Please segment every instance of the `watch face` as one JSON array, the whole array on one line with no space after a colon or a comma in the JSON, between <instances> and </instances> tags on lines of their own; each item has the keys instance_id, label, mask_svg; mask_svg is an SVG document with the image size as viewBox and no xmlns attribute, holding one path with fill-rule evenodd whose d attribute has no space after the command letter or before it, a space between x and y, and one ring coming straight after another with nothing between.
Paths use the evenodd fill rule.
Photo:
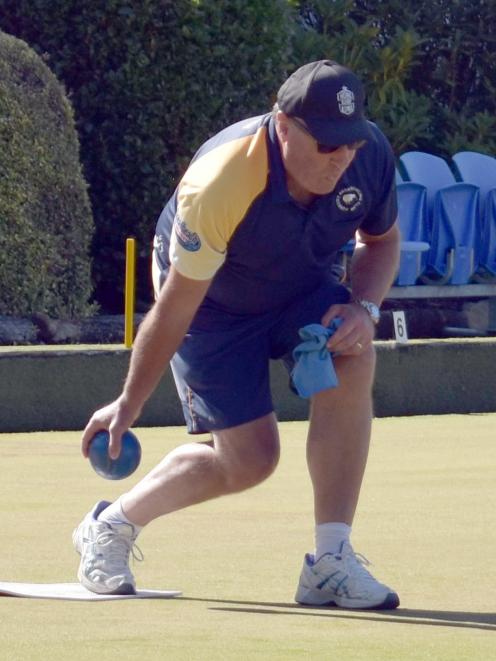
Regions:
<instances>
[{"instance_id":1,"label":"watch face","mask_svg":"<svg viewBox=\"0 0 496 661\"><path fill-rule=\"evenodd\" d=\"M380 312L379 308L375 303L368 301L364 300L360 300L359 303L366 309L374 323L378 323L380 316Z\"/></svg>"},{"instance_id":2,"label":"watch face","mask_svg":"<svg viewBox=\"0 0 496 661\"><path fill-rule=\"evenodd\" d=\"M376 305L373 305L370 309L369 311L372 318L374 322L378 322L380 318L380 314L379 309Z\"/></svg>"}]
</instances>

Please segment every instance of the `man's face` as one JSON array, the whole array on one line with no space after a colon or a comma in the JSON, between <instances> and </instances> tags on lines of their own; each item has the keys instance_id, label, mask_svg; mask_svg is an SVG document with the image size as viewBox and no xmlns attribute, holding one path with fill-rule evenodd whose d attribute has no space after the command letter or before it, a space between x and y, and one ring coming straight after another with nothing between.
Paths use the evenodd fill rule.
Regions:
<instances>
[{"instance_id":1,"label":"man's face","mask_svg":"<svg viewBox=\"0 0 496 661\"><path fill-rule=\"evenodd\" d=\"M282 159L286 170L289 193L297 200L304 203L308 203L316 196L327 194L333 191L337 183L354 158L357 150L344 145L329 153L321 153L318 149L318 143L304 128L301 124L301 120L291 118L284 113L278 112L276 118L277 132L281 148Z\"/></svg>"}]
</instances>

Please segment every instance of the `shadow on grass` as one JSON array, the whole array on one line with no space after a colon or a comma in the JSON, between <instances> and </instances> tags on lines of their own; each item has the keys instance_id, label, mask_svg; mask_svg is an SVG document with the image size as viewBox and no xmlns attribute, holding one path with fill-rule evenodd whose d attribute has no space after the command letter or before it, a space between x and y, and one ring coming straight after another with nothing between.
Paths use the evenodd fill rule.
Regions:
<instances>
[{"instance_id":1,"label":"shadow on grass","mask_svg":"<svg viewBox=\"0 0 496 661\"><path fill-rule=\"evenodd\" d=\"M456 611L443 611L401 608L393 610L348 610L335 607L313 607L290 603L262 602L199 598L191 597L181 597L179 601L193 601L220 605L210 607L211 610L269 615L293 615L335 619L353 619L378 622L384 622L430 626L455 627L496 631L496 613L483 613Z\"/></svg>"}]
</instances>

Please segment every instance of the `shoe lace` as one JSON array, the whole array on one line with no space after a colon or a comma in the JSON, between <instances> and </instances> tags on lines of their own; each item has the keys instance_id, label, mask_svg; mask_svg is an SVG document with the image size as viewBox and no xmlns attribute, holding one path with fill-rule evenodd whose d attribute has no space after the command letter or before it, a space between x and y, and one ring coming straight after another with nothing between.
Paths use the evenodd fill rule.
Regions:
<instances>
[{"instance_id":1,"label":"shoe lace","mask_svg":"<svg viewBox=\"0 0 496 661\"><path fill-rule=\"evenodd\" d=\"M350 548L346 553L344 557L349 568L353 570L354 576L362 581L376 585L377 582L371 573L366 568L373 564L362 554L356 552Z\"/></svg>"},{"instance_id":2,"label":"shoe lace","mask_svg":"<svg viewBox=\"0 0 496 661\"><path fill-rule=\"evenodd\" d=\"M133 560L140 562L144 560L144 554L135 542L135 538L125 536L120 534L113 530L109 529L99 534L95 541L98 546L107 548L106 555L109 562L116 566L126 566L130 555L132 556Z\"/></svg>"}]
</instances>

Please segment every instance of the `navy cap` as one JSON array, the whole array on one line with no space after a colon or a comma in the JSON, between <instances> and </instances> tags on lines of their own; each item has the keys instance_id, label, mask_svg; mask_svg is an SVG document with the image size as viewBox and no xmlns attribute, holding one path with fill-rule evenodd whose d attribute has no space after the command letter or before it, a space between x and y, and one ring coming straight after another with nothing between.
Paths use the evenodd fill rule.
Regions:
<instances>
[{"instance_id":1,"label":"navy cap","mask_svg":"<svg viewBox=\"0 0 496 661\"><path fill-rule=\"evenodd\" d=\"M365 93L361 82L351 70L331 60L322 60L304 65L292 74L280 88L277 98L279 109L288 115L303 119L311 135L320 143L326 145L335 145L348 144L359 140L372 138L372 134L364 114Z\"/></svg>"}]
</instances>

